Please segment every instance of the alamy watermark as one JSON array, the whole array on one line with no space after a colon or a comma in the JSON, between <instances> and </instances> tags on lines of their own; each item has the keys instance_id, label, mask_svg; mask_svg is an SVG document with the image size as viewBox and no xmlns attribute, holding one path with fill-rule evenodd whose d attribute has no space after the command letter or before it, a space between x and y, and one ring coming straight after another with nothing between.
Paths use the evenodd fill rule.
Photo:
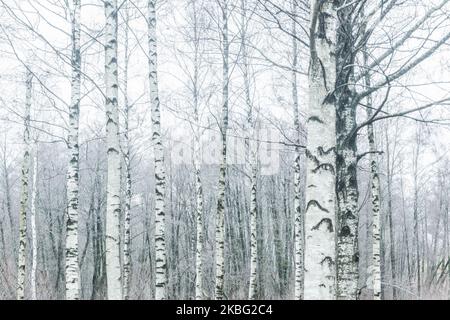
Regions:
<instances>
[{"instance_id":1,"label":"alamy watermark","mask_svg":"<svg viewBox=\"0 0 450 320\"><path fill-rule=\"evenodd\" d=\"M231 129L227 131L227 165L246 165L246 154L248 155L248 149L252 150L256 150L257 159L261 175L273 175L279 172L280 162L280 135L278 131L270 128L260 128L251 135L247 135L243 130L237 132ZM220 165L222 157L222 138L220 132L209 130L200 136L200 157L199 161L201 166L214 165ZM193 135L183 134L173 137L174 144L171 149L171 160L174 165L192 165L194 158L195 139Z\"/></svg>"}]
</instances>

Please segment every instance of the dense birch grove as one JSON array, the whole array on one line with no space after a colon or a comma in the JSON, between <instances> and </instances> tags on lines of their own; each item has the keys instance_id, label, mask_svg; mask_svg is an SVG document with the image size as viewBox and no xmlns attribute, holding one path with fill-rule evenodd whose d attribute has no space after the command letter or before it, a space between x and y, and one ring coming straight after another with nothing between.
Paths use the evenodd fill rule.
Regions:
<instances>
[{"instance_id":1,"label":"dense birch grove","mask_svg":"<svg viewBox=\"0 0 450 320\"><path fill-rule=\"evenodd\" d=\"M450 299L450 236L449 223L450 161L450 0L83 0L0 0L0 299L116 300L139 299L204 299L383 300Z\"/></svg>"}]
</instances>

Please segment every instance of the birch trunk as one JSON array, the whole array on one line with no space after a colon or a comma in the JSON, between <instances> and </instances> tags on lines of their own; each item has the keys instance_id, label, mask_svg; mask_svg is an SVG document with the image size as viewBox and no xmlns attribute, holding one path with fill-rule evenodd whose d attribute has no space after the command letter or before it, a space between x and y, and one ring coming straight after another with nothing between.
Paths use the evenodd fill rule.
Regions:
<instances>
[{"instance_id":1,"label":"birch trunk","mask_svg":"<svg viewBox=\"0 0 450 320\"><path fill-rule=\"evenodd\" d=\"M337 9L332 0L323 1L313 0L312 5L311 31L310 44L311 58L309 76L310 96L307 126L308 134L307 151L307 178L305 224L306 237L305 242L305 288L304 295L305 299L323 299L331 300L335 298L335 282L336 278L335 257L335 183L336 176L335 163L336 136L335 131L336 118L334 90L336 77L336 68L335 53L336 43Z\"/></svg>"},{"instance_id":2,"label":"birch trunk","mask_svg":"<svg viewBox=\"0 0 450 320\"><path fill-rule=\"evenodd\" d=\"M154 147L155 188L155 227L156 269L155 300L163 300L167 298L166 286L167 278L165 231L165 174L163 149L161 135L160 112L160 104L158 92L157 61L156 16L156 0L148 0L148 27L149 61L149 71L150 93L152 117L152 140Z\"/></svg>"},{"instance_id":3,"label":"birch trunk","mask_svg":"<svg viewBox=\"0 0 450 320\"><path fill-rule=\"evenodd\" d=\"M38 161L37 152L37 146L35 146L34 154L33 159L33 166L32 187L31 200L30 221L31 229L32 251L32 255L31 278L31 291L33 300L37 300L37 296L36 287L37 287L36 280L37 258L37 243L36 220L36 205L37 183L37 170L38 166L37 165Z\"/></svg>"},{"instance_id":4,"label":"birch trunk","mask_svg":"<svg viewBox=\"0 0 450 320\"><path fill-rule=\"evenodd\" d=\"M246 163L245 165L247 173L250 178L250 186L249 190L250 202L249 208L250 224L250 274L248 298L252 300L256 299L258 287L257 283L258 261L257 224L257 176L258 172L257 161L257 144L255 134L255 123L253 113L253 106L251 98L249 72L250 72L248 51L247 42L247 33L248 23L246 3L242 0L241 5L242 14L241 15L241 41L242 63L242 67L245 95L245 102L247 110L247 117L245 125L245 133Z\"/></svg>"},{"instance_id":5,"label":"birch trunk","mask_svg":"<svg viewBox=\"0 0 450 320\"><path fill-rule=\"evenodd\" d=\"M376 158L376 150L373 126L371 122L367 127L368 133L369 150L371 154L370 159L371 181L371 187L372 219L372 261L371 274L373 289L373 300L381 300L381 263L380 258L381 240L380 233L381 235L380 225L381 221L380 216L380 183L378 171L378 166ZM367 117L369 120L372 116L371 108L372 104L371 96L368 96L367 103ZM370 87L370 80L366 79L366 86Z\"/></svg>"},{"instance_id":6,"label":"birch trunk","mask_svg":"<svg viewBox=\"0 0 450 320\"><path fill-rule=\"evenodd\" d=\"M125 24L124 64L125 62L124 71L124 83L123 87L124 97L124 111L123 109L124 117L124 148L123 152L125 169L125 198L123 218L124 222L123 256L123 274L122 278L123 288L123 299L128 301L129 297L131 264L130 249L131 240L130 219L131 203L132 193L131 189L132 185L131 176L131 168L130 157L131 151L129 135L129 115L130 107L128 99L128 88L129 42L128 33L129 35L129 13L128 2L125 6L126 19Z\"/></svg>"},{"instance_id":7,"label":"birch trunk","mask_svg":"<svg viewBox=\"0 0 450 320\"><path fill-rule=\"evenodd\" d=\"M419 234L419 226L418 197L418 182L418 172L420 149L420 145L421 145L419 129L416 129L416 145L413 156L414 193L413 206L414 231L415 247L416 269L416 288L417 294L420 300L421 294L421 266L420 257Z\"/></svg>"},{"instance_id":8,"label":"birch trunk","mask_svg":"<svg viewBox=\"0 0 450 320\"><path fill-rule=\"evenodd\" d=\"M69 160L67 174L67 199L68 203L67 210L66 233L66 254L65 258L66 288L66 300L78 300L80 288L80 276L78 252L78 210L79 200L78 196L79 190L79 148L78 139L79 117L81 74L80 35L80 20L81 0L73 0L73 11L71 15L72 21L72 56L71 61L72 69L71 92L71 102L69 112L69 129L68 142Z\"/></svg>"},{"instance_id":9,"label":"birch trunk","mask_svg":"<svg viewBox=\"0 0 450 320\"><path fill-rule=\"evenodd\" d=\"M381 263L380 258L381 250L381 234L380 225L381 221L380 216L380 182L378 172L378 166L375 154L376 150L374 138L373 125L369 123L368 128L368 134L369 146L371 154L371 192L372 214L373 219L372 224L372 245L373 249L372 254L372 267L373 291L373 296L374 300L381 300ZM371 116L371 112L367 108L367 115L369 119Z\"/></svg>"},{"instance_id":10,"label":"birch trunk","mask_svg":"<svg viewBox=\"0 0 450 320\"><path fill-rule=\"evenodd\" d=\"M196 300L200 300L203 299L203 257L202 259L203 251L203 189L201 180L200 161L200 147L199 134L197 129L197 133L195 137L195 165L195 177L196 199L196 271L195 294ZM198 119L198 116L195 117Z\"/></svg>"},{"instance_id":11,"label":"birch trunk","mask_svg":"<svg viewBox=\"0 0 450 320\"><path fill-rule=\"evenodd\" d=\"M354 18L352 14L353 7L349 5L340 9L338 15L339 21L337 47L337 70L336 93L337 100L336 135L337 142L336 155L336 186L337 208L337 259L336 263L337 269L337 299L352 300L357 300L358 266L359 257L358 252L358 196L357 173L357 148L355 131L356 127L356 110L358 103L354 87L348 83L354 82L354 49L353 30ZM339 1L340 6L344 6L345 1Z\"/></svg>"},{"instance_id":12,"label":"birch trunk","mask_svg":"<svg viewBox=\"0 0 450 320\"><path fill-rule=\"evenodd\" d=\"M393 224L392 213L392 169L391 156L390 145L389 140L388 133L387 130L385 136L386 142L386 156L387 190L387 217L389 226L390 254L391 275L392 283L392 299L395 300L397 296L396 282L395 251L395 232Z\"/></svg>"},{"instance_id":13,"label":"birch trunk","mask_svg":"<svg viewBox=\"0 0 450 320\"><path fill-rule=\"evenodd\" d=\"M118 112L118 77L117 54L117 9L117 0L104 1L105 7L106 24L105 31L105 76L106 98L106 120L107 156L107 197L106 220L106 264L107 286L107 296L109 300L118 300L122 299L122 286L121 281L119 223L119 218L121 209L120 204L120 156L119 135Z\"/></svg>"},{"instance_id":14,"label":"birch trunk","mask_svg":"<svg viewBox=\"0 0 450 320\"><path fill-rule=\"evenodd\" d=\"M196 266L195 295L195 299L199 300L203 299L203 217L203 188L201 178L201 146L200 139L201 133L200 129L199 106L198 97L199 99L199 83L198 79L199 75L199 67L200 63L199 58L200 32L198 24L196 1L192 1L194 29L194 64L193 87L194 115L194 119L196 126L194 133L194 157L193 157L195 173L196 208Z\"/></svg>"},{"instance_id":15,"label":"birch trunk","mask_svg":"<svg viewBox=\"0 0 450 320\"><path fill-rule=\"evenodd\" d=\"M408 286L411 286L411 266L410 251L410 247L408 237L408 232L406 215L405 208L405 200L404 189L403 178L402 176L400 181L401 189L402 207L403 225L403 229L405 240L406 252L406 256L407 274Z\"/></svg>"},{"instance_id":16,"label":"birch trunk","mask_svg":"<svg viewBox=\"0 0 450 320\"><path fill-rule=\"evenodd\" d=\"M215 245L216 253L215 262L216 266L215 271L215 300L222 300L224 297L224 274L225 270L224 257L225 228L224 224L225 206L226 175L227 167L227 140L228 118L228 99L229 73L228 56L229 52L228 35L228 15L227 0L226 0L221 3L222 17L222 50L223 63L222 96L222 123L221 127L222 147L222 157L220 167L218 187L217 207L216 218Z\"/></svg>"},{"instance_id":17,"label":"birch trunk","mask_svg":"<svg viewBox=\"0 0 450 320\"><path fill-rule=\"evenodd\" d=\"M380 214L380 183L378 165L376 157L377 150L376 149L373 123L370 122L367 126L367 130L370 156L371 187L370 192L372 208L371 207L372 217L372 264L370 268L370 278L373 282L368 285L371 285L373 290L373 300L381 300L381 262L380 258L381 254L381 232L380 225L381 221ZM372 119L372 95L368 95L366 99L367 106L366 107L367 119ZM367 48L365 45L363 52L363 59L364 67L367 68L369 64L368 61L369 58ZM364 83L366 88L371 88L371 80L369 72L366 72L364 78ZM366 32L366 24L364 23L363 28L363 32Z\"/></svg>"},{"instance_id":18,"label":"birch trunk","mask_svg":"<svg viewBox=\"0 0 450 320\"><path fill-rule=\"evenodd\" d=\"M24 292L25 286L26 253L27 236L26 232L27 228L28 192L30 157L30 114L32 94L32 80L33 76L31 71L27 70L26 81L26 95L23 139L25 147L23 158L21 177L21 194L19 218L19 240L17 282L17 300L24 300L25 296Z\"/></svg>"},{"instance_id":19,"label":"birch trunk","mask_svg":"<svg viewBox=\"0 0 450 320\"><path fill-rule=\"evenodd\" d=\"M253 141L253 143L250 143L251 152L252 156L250 156L251 167L251 171L250 194L250 257L250 271L249 294L249 299L257 299L257 293L258 287L257 283L258 277L257 278L258 266L258 253L257 230L257 168L254 154L256 147L252 146L257 143Z\"/></svg>"},{"instance_id":20,"label":"birch trunk","mask_svg":"<svg viewBox=\"0 0 450 320\"><path fill-rule=\"evenodd\" d=\"M304 224L304 218L302 210L301 195L301 161L300 136L301 130L299 116L299 107L297 87L298 50L298 46L296 38L297 34L296 27L297 22L293 19L292 31L293 35L292 40L293 52L292 77L292 95L294 120L295 138L296 148L295 146L294 165L294 230L295 252L295 277L294 296L295 300L303 300L304 292ZM297 12L297 2L294 0L292 5L293 9L293 15L296 16Z\"/></svg>"}]
</instances>

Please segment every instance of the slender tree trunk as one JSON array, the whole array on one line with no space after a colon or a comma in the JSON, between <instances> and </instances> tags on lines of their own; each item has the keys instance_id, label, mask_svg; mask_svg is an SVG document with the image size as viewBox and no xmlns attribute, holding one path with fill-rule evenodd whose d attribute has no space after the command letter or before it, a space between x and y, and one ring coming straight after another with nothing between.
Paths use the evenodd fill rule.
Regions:
<instances>
[{"instance_id":1,"label":"slender tree trunk","mask_svg":"<svg viewBox=\"0 0 450 320\"><path fill-rule=\"evenodd\" d=\"M370 187L372 209L371 207L372 219L372 259L371 274L373 290L373 300L381 300L381 263L380 259L381 249L381 232L380 225L381 221L380 216L380 183L377 159L376 158L376 151L375 138L373 124L369 123L367 127L369 147L370 157L371 189ZM372 95L367 95L367 102L366 110L368 119L372 118ZM369 73L366 73L364 79L366 88L370 88L371 84ZM364 65L368 67L368 56L367 49L366 47L363 53L364 57Z\"/></svg>"},{"instance_id":2,"label":"slender tree trunk","mask_svg":"<svg viewBox=\"0 0 450 320\"><path fill-rule=\"evenodd\" d=\"M79 199L78 195L79 191L79 144L78 140L79 120L81 73L80 36L80 20L81 0L73 0L73 12L71 13L72 23L72 57L71 61L72 67L71 94L71 102L69 112L69 131L68 142L69 160L67 174L67 199L68 203L67 210L66 233L66 250L65 261L66 283L66 300L78 300L80 292L80 279L78 243L78 211Z\"/></svg>"},{"instance_id":3,"label":"slender tree trunk","mask_svg":"<svg viewBox=\"0 0 450 320\"><path fill-rule=\"evenodd\" d=\"M199 83L198 79L199 75L199 67L200 63L199 58L200 32L198 24L197 8L196 6L197 2L194 0L192 3L194 26L194 65L193 88L194 112L194 119L196 126L194 133L194 159L195 179L196 201L196 264L195 299L199 300L203 299L203 228L203 188L201 178L201 146L200 139L201 133L200 129L199 106L198 98L199 96Z\"/></svg>"},{"instance_id":4,"label":"slender tree trunk","mask_svg":"<svg viewBox=\"0 0 450 320\"><path fill-rule=\"evenodd\" d=\"M37 151L38 153L37 145L35 145L33 160L32 190L31 196L30 221L31 229L32 251L31 279L31 291L33 300L37 300L37 290L36 292L37 285L36 280L37 258L37 243L36 220L36 206L37 184L37 176L38 162Z\"/></svg>"},{"instance_id":5,"label":"slender tree trunk","mask_svg":"<svg viewBox=\"0 0 450 320\"><path fill-rule=\"evenodd\" d=\"M131 150L129 134L129 114L131 106L129 105L128 96L128 71L129 59L128 55L129 53L129 13L128 2L124 7L126 16L125 27L124 64L125 62L124 71L124 83L123 87L124 97L124 105L123 109L124 119L124 148L123 153L125 169L125 198L123 219L124 227L123 252L123 273L122 277L123 289L123 299L128 300L129 298L131 263L130 247L131 243L130 217L132 193L131 166L130 160Z\"/></svg>"},{"instance_id":6,"label":"slender tree trunk","mask_svg":"<svg viewBox=\"0 0 450 320\"><path fill-rule=\"evenodd\" d=\"M23 158L21 177L21 194L19 220L19 240L17 282L17 300L24 300L25 296L24 292L25 290L25 280L26 258L27 230L28 191L29 179L30 155L30 119L32 92L32 80L33 76L31 71L27 70L26 81L26 100L25 105L24 128L24 132L23 139L25 147Z\"/></svg>"},{"instance_id":7,"label":"slender tree trunk","mask_svg":"<svg viewBox=\"0 0 450 320\"><path fill-rule=\"evenodd\" d=\"M161 134L160 111L160 104L158 92L157 59L156 19L156 13L155 8L156 4L156 0L148 0L148 29L149 57L149 74L152 120L152 140L154 147L155 189L156 198L155 199L155 225L156 271L155 300L163 300L167 298L166 286L167 282L166 248L165 239L165 173L163 148Z\"/></svg>"},{"instance_id":8,"label":"slender tree trunk","mask_svg":"<svg viewBox=\"0 0 450 320\"><path fill-rule=\"evenodd\" d=\"M373 296L374 300L381 300L381 262L380 258L381 252L381 231L380 227L381 222L380 215L380 183L378 171L378 166L375 153L376 149L373 128L373 124L368 124L368 134L369 146L371 154L371 192L372 214L373 218L372 225L372 267L373 289ZM367 115L369 119L371 116L370 108L367 108Z\"/></svg>"},{"instance_id":9,"label":"slender tree trunk","mask_svg":"<svg viewBox=\"0 0 450 320\"><path fill-rule=\"evenodd\" d=\"M222 147L222 156L219 175L216 220L215 243L216 252L215 263L215 300L221 300L224 298L224 275L225 271L224 254L225 230L224 222L225 208L226 173L227 171L227 140L228 118L228 102L229 72L228 57L229 53L228 34L228 7L227 0L224 0L220 5L222 12L222 45L223 50L222 55L223 59L222 100L222 123L221 127Z\"/></svg>"},{"instance_id":10,"label":"slender tree trunk","mask_svg":"<svg viewBox=\"0 0 450 320\"><path fill-rule=\"evenodd\" d=\"M256 165L254 161L250 160L252 164L251 167L250 199L250 254L250 272L249 295L249 299L256 299L258 287L257 283L258 262L259 261L258 254L257 231L257 169ZM254 156L251 156L251 160L255 158ZM253 141L252 145L257 143ZM254 151L252 150L249 152L254 153ZM253 149L255 147L249 147Z\"/></svg>"},{"instance_id":11,"label":"slender tree trunk","mask_svg":"<svg viewBox=\"0 0 450 320\"><path fill-rule=\"evenodd\" d=\"M396 273L395 260L396 262L395 253L395 234L392 216L392 175L391 156L389 148L390 148L389 143L389 139L386 131L386 143L387 179L387 215L389 227L390 252L391 275L392 281L392 297L395 301L397 297L396 280Z\"/></svg>"},{"instance_id":12,"label":"slender tree trunk","mask_svg":"<svg viewBox=\"0 0 450 320\"><path fill-rule=\"evenodd\" d=\"M409 287L411 284L411 274L412 276L411 270L410 247L408 237L408 233L406 216L405 209L405 198L404 193L403 178L401 178L401 184L402 204L403 224L403 231L405 236L406 256L407 273L408 285Z\"/></svg>"},{"instance_id":13,"label":"slender tree trunk","mask_svg":"<svg viewBox=\"0 0 450 320\"><path fill-rule=\"evenodd\" d=\"M313 0L312 9L310 46L311 56L309 75L310 96L307 125L308 136L307 149L307 166L305 228L306 234L305 241L305 299L335 299L336 282L335 223L335 187L336 171L335 167L336 135L335 125L336 119L334 89L336 77L336 63L335 59L337 16L337 7L332 0L323 1Z\"/></svg>"},{"instance_id":14,"label":"slender tree trunk","mask_svg":"<svg viewBox=\"0 0 450 320\"><path fill-rule=\"evenodd\" d=\"M250 277L248 298L253 300L257 298L258 282L258 262L257 223L257 175L258 171L257 162L257 143L255 140L255 132L256 132L250 88L250 80L249 75L250 71L247 42L247 27L248 21L246 4L244 0L241 0L241 7L242 13L241 18L241 38L242 36L241 45L245 98L245 102L247 110L247 117L245 125L246 170L250 180L249 196L250 196L249 212L250 220Z\"/></svg>"},{"instance_id":15,"label":"slender tree trunk","mask_svg":"<svg viewBox=\"0 0 450 320\"><path fill-rule=\"evenodd\" d=\"M105 31L105 75L106 97L106 121L107 144L107 198L106 221L106 264L107 286L107 295L109 300L118 300L122 299L121 269L120 262L120 237L119 220L121 208L120 205L120 154L118 112L118 77L117 54L117 26L118 22L117 13L117 0L104 1L105 7L106 24Z\"/></svg>"},{"instance_id":16,"label":"slender tree trunk","mask_svg":"<svg viewBox=\"0 0 450 320\"><path fill-rule=\"evenodd\" d=\"M416 146L414 151L413 160L414 189L413 209L414 227L415 246L416 270L416 276L417 294L420 300L421 294L421 264L420 259L419 232L419 228L418 205L418 169L420 150L420 135L417 128L416 137L417 137L416 142Z\"/></svg>"},{"instance_id":17,"label":"slender tree trunk","mask_svg":"<svg viewBox=\"0 0 450 320\"><path fill-rule=\"evenodd\" d=\"M196 300L200 300L203 299L203 189L201 180L200 161L200 147L199 136L198 131L195 138L196 142L195 143L195 177L196 199L196 271L195 294Z\"/></svg>"},{"instance_id":18,"label":"slender tree trunk","mask_svg":"<svg viewBox=\"0 0 450 320\"><path fill-rule=\"evenodd\" d=\"M292 79L292 95L294 122L295 134L295 138L294 173L294 232L295 254L295 277L294 296L295 300L303 300L304 292L304 218L302 210L301 195L301 157L300 138L301 130L299 116L299 107L297 87L298 50L297 40L296 39L297 33L296 26L297 22L293 20L292 25L292 34L293 60L291 73ZM297 2L294 0L292 3L292 12L295 17L297 14Z\"/></svg>"}]
</instances>

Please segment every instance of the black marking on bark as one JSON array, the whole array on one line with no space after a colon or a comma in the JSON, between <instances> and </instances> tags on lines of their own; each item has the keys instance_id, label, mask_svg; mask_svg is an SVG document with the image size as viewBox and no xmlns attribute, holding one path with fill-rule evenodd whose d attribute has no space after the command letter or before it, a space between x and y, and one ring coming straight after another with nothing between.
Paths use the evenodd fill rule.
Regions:
<instances>
[{"instance_id":1,"label":"black marking on bark","mask_svg":"<svg viewBox=\"0 0 450 320\"><path fill-rule=\"evenodd\" d=\"M347 226L343 226L340 231L339 236L344 237L346 237L351 236L351 232L350 227L346 225Z\"/></svg>"},{"instance_id":2,"label":"black marking on bark","mask_svg":"<svg viewBox=\"0 0 450 320\"><path fill-rule=\"evenodd\" d=\"M306 211L308 211L309 207L313 205L320 209L322 211L329 213L329 210L328 210L320 205L320 203L316 200L313 199L309 201L306 208Z\"/></svg>"},{"instance_id":3,"label":"black marking on bark","mask_svg":"<svg viewBox=\"0 0 450 320\"><path fill-rule=\"evenodd\" d=\"M356 217L351 210L347 209L349 210L346 210L345 214L345 218L348 219L356 219Z\"/></svg>"},{"instance_id":4,"label":"black marking on bark","mask_svg":"<svg viewBox=\"0 0 450 320\"><path fill-rule=\"evenodd\" d=\"M322 169L328 171L329 171L333 174L335 173L334 166L330 163L322 163L317 166L317 167L312 170L313 173L317 173L318 171Z\"/></svg>"},{"instance_id":5,"label":"black marking on bark","mask_svg":"<svg viewBox=\"0 0 450 320\"><path fill-rule=\"evenodd\" d=\"M330 218L323 218L316 226L312 227L311 231L312 230L318 230L320 226L322 223L326 223L327 224L327 228L329 232L333 232L333 224Z\"/></svg>"},{"instance_id":6,"label":"black marking on bark","mask_svg":"<svg viewBox=\"0 0 450 320\"><path fill-rule=\"evenodd\" d=\"M329 155L328 154L335 151L335 147L331 147L325 150L322 146L319 146L317 149L319 153L321 156L325 155Z\"/></svg>"},{"instance_id":7,"label":"black marking on bark","mask_svg":"<svg viewBox=\"0 0 450 320\"><path fill-rule=\"evenodd\" d=\"M336 96L335 96L334 92L329 92L325 97L323 101L324 104L335 104L336 100Z\"/></svg>"},{"instance_id":8,"label":"black marking on bark","mask_svg":"<svg viewBox=\"0 0 450 320\"><path fill-rule=\"evenodd\" d=\"M322 265L326 262L330 268L331 267L335 264L335 263L331 257L329 256L325 256L327 257L324 257L320 263Z\"/></svg>"},{"instance_id":9,"label":"black marking on bark","mask_svg":"<svg viewBox=\"0 0 450 320\"><path fill-rule=\"evenodd\" d=\"M353 256L353 261L356 263L360 262L359 261L359 252L356 252Z\"/></svg>"},{"instance_id":10,"label":"black marking on bark","mask_svg":"<svg viewBox=\"0 0 450 320\"><path fill-rule=\"evenodd\" d=\"M107 150L107 153L114 152L115 153L119 153L117 149L113 147L109 147Z\"/></svg>"},{"instance_id":11,"label":"black marking on bark","mask_svg":"<svg viewBox=\"0 0 450 320\"><path fill-rule=\"evenodd\" d=\"M317 122L322 124L324 123L319 117L315 116L312 116L308 118L307 121L308 122L312 121Z\"/></svg>"}]
</instances>

